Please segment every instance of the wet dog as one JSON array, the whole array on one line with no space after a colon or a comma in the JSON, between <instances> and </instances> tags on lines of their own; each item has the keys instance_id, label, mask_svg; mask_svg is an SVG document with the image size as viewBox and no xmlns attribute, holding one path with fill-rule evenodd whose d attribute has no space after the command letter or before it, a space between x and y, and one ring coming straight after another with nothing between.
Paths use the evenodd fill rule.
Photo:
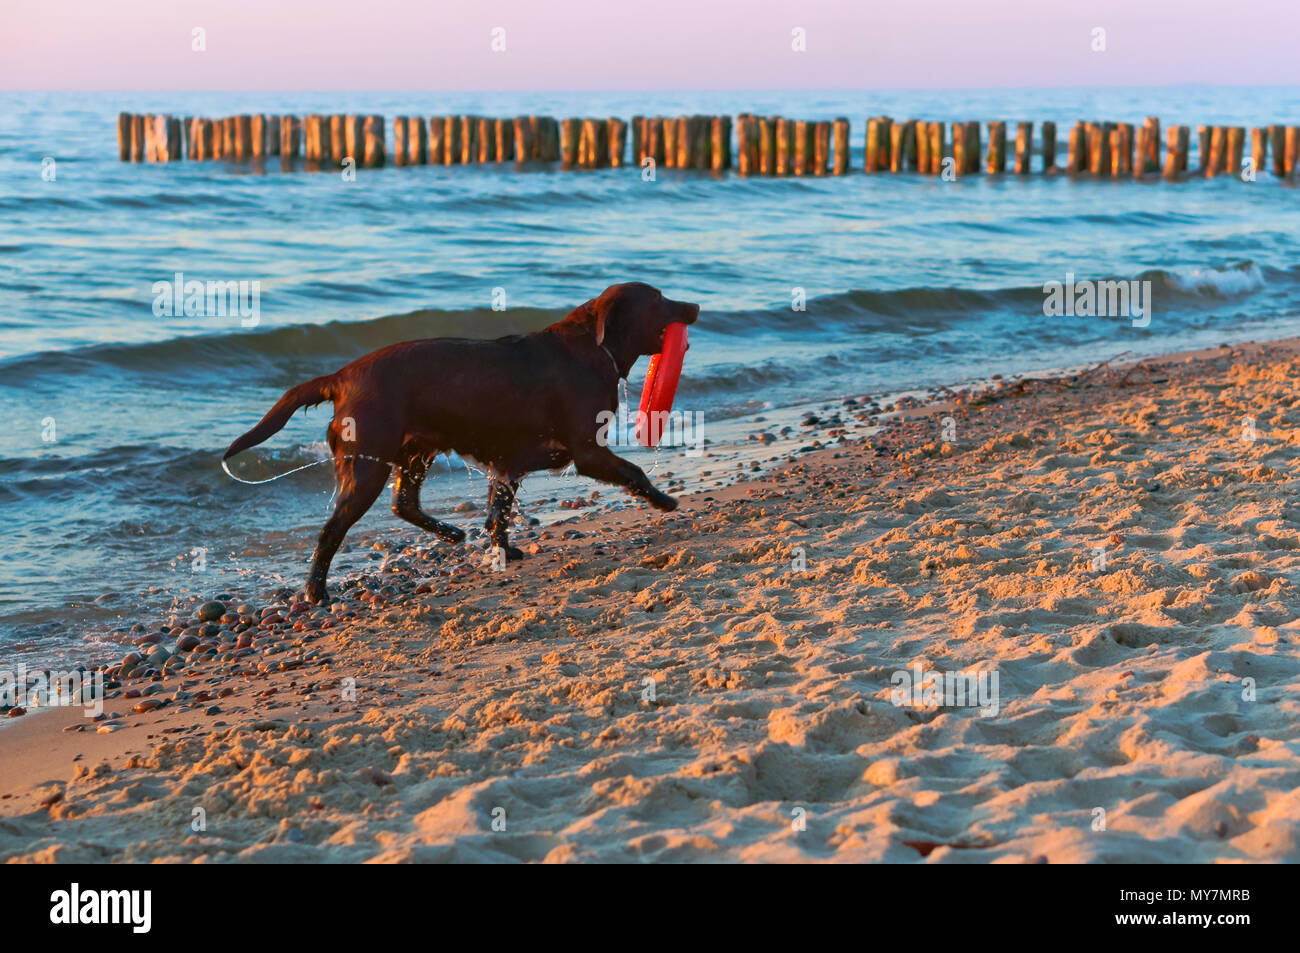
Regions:
<instances>
[{"instance_id":1,"label":"wet dog","mask_svg":"<svg viewBox=\"0 0 1300 953\"><path fill-rule=\"evenodd\" d=\"M700 306L668 299L653 286L636 282L614 285L540 332L488 340L441 338L395 344L370 353L336 372L290 388L252 430L235 440L225 452L224 460L278 433L298 408L332 400L335 412L326 434L335 463L339 489L334 511L320 533L305 588L309 601L328 602L326 579L331 561L349 528L370 508L396 467L392 509L398 516L455 544L464 541L464 532L421 511L418 496L430 462L438 453L454 452L482 463L491 475L486 526L492 541L510 559L522 559L522 552L509 544L508 523L520 480L531 471L575 466L581 475L623 487L661 510L673 510L678 502L654 487L641 469L614 454L598 440L599 414L617 411L617 380L626 377L639 356L660 353L669 323L695 323Z\"/></svg>"}]
</instances>

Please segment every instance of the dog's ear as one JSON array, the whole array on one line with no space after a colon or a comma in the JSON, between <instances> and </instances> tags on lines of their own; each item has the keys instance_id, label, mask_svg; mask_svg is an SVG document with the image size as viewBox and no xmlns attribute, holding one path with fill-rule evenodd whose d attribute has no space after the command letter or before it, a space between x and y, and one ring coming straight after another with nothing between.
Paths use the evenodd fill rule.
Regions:
<instances>
[{"instance_id":1,"label":"dog's ear","mask_svg":"<svg viewBox=\"0 0 1300 953\"><path fill-rule=\"evenodd\" d=\"M605 331L606 308L605 303L599 299L595 299L587 304L588 321L598 345L603 343Z\"/></svg>"}]
</instances>

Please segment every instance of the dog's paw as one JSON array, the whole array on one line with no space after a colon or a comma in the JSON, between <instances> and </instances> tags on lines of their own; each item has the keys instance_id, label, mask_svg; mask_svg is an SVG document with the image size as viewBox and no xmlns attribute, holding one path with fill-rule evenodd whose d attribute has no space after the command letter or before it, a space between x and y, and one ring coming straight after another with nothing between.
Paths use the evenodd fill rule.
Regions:
<instances>
[{"instance_id":1,"label":"dog's paw","mask_svg":"<svg viewBox=\"0 0 1300 953\"><path fill-rule=\"evenodd\" d=\"M655 494L648 499L651 505L660 510L665 511L673 511L678 507L678 503L677 499L661 492L655 490Z\"/></svg>"},{"instance_id":2,"label":"dog's paw","mask_svg":"<svg viewBox=\"0 0 1300 953\"><path fill-rule=\"evenodd\" d=\"M331 601L324 583L318 583L314 581L308 581L305 587L304 593L307 601L317 605L328 605Z\"/></svg>"},{"instance_id":3,"label":"dog's paw","mask_svg":"<svg viewBox=\"0 0 1300 953\"><path fill-rule=\"evenodd\" d=\"M440 529L438 532L439 537L448 542L454 544L459 544L465 542L466 536L464 531L452 526L446 526L445 529Z\"/></svg>"},{"instance_id":4,"label":"dog's paw","mask_svg":"<svg viewBox=\"0 0 1300 953\"><path fill-rule=\"evenodd\" d=\"M525 553L517 547L513 546L507 546L504 548L507 561L517 561L525 559Z\"/></svg>"}]
</instances>

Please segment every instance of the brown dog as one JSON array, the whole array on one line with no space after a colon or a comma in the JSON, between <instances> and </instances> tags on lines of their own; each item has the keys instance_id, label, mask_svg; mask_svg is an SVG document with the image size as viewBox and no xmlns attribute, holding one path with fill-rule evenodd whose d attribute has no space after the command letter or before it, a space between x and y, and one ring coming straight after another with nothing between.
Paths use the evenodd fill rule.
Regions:
<instances>
[{"instance_id":1,"label":"brown dog","mask_svg":"<svg viewBox=\"0 0 1300 953\"><path fill-rule=\"evenodd\" d=\"M430 459L451 450L484 464L491 475L486 529L509 560L524 556L508 542L509 515L520 480L529 472L575 465L581 475L623 487L661 510L673 510L677 501L656 489L642 471L598 442L599 413L617 410L617 381L626 377L639 356L659 353L669 323L694 323L699 305L669 300L650 285L635 282L615 285L541 332L486 341L445 338L400 343L372 352L336 372L290 388L255 428L231 443L223 460L264 441L283 427L297 408L331 400L335 411L326 435L335 460L339 489L334 512L321 531L305 588L309 601L327 602L326 579L331 560L349 528L366 512L383 489L392 465L397 468L392 508L397 516L456 544L465 540L462 530L428 516L419 507L418 493Z\"/></svg>"}]
</instances>

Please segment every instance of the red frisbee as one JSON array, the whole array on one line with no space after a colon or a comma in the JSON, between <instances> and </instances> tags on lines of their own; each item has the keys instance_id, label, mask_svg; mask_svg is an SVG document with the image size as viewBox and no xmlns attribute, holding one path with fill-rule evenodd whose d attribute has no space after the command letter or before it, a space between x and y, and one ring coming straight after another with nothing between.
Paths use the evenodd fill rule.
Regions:
<instances>
[{"instance_id":1,"label":"red frisbee","mask_svg":"<svg viewBox=\"0 0 1300 953\"><path fill-rule=\"evenodd\" d=\"M662 418L655 415L664 414L671 410L681 373L684 356L688 348L688 325L675 321L667 326L662 351L651 358L642 391L636 429L638 442L643 446L652 448L657 446L662 435Z\"/></svg>"}]
</instances>

